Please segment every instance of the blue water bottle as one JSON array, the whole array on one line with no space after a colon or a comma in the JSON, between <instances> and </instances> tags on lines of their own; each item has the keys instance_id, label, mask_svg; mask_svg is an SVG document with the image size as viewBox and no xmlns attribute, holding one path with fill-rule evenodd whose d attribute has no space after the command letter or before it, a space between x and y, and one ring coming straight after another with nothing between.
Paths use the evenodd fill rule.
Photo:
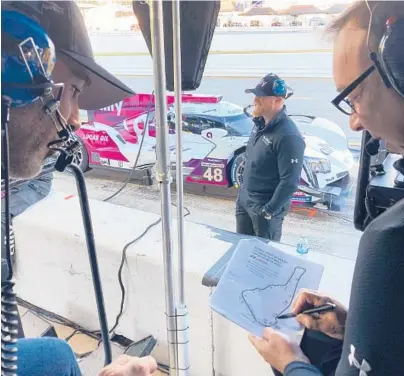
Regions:
<instances>
[{"instance_id":1,"label":"blue water bottle","mask_svg":"<svg viewBox=\"0 0 404 376\"><path fill-rule=\"evenodd\" d=\"M302 254L300 255L307 254L309 250L309 246L308 241L306 237L301 236L298 241L296 249L297 253Z\"/></svg>"}]
</instances>

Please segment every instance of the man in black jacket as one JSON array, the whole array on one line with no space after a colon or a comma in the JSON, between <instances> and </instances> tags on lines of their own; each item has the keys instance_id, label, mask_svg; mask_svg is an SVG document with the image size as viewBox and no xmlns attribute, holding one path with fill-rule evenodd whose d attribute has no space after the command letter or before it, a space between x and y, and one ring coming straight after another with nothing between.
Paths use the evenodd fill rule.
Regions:
<instances>
[{"instance_id":1,"label":"man in black jacket","mask_svg":"<svg viewBox=\"0 0 404 376\"><path fill-rule=\"evenodd\" d=\"M341 341L342 352L338 363L333 370L327 370L323 367L325 358L316 360L301 351L297 344L286 340L277 332L269 328L264 329L263 339L251 337L251 341L266 361L286 376L319 376L323 375L348 376L378 376L403 375L404 333L404 301L403 297L404 275L404 198L371 222L364 232L360 242L352 284L349 310L330 297L316 291L302 291L292 306L294 313L329 302L336 303L336 309L317 316L298 314L296 319L307 328L332 340ZM333 105L349 116L351 130L357 131L368 130L373 138L385 140L404 156L404 3L400 1L358 1L332 22L330 29L335 35L333 58L334 81L340 94L332 101Z\"/></svg>"},{"instance_id":2,"label":"man in black jacket","mask_svg":"<svg viewBox=\"0 0 404 376\"><path fill-rule=\"evenodd\" d=\"M238 195L236 207L236 214L237 232L242 234L258 236L280 242L283 222L290 205L290 200L297 188L302 168L305 146L303 138L293 121L287 115L284 100L291 95L291 89L287 87L284 81L274 74L267 74L258 84L255 88L246 90L246 93L251 93L255 95L253 112L255 125L252 132L246 149L243 182Z\"/></svg>"}]
</instances>

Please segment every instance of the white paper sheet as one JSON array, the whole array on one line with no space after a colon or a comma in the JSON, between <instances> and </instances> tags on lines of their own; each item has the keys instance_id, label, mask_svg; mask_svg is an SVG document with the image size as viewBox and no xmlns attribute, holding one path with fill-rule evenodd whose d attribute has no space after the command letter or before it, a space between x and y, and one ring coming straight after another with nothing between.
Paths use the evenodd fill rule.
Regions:
<instances>
[{"instance_id":1,"label":"white paper sheet","mask_svg":"<svg viewBox=\"0 0 404 376\"><path fill-rule=\"evenodd\" d=\"M290 312L293 300L301 288L318 289L323 271L323 266L306 260L299 255L293 256L282 251L272 244L266 244L257 239L246 239L240 241L211 298L210 305L213 310L260 338L264 327L272 327L287 334L299 331L300 327L295 319L277 319L279 315Z\"/></svg>"}]
</instances>

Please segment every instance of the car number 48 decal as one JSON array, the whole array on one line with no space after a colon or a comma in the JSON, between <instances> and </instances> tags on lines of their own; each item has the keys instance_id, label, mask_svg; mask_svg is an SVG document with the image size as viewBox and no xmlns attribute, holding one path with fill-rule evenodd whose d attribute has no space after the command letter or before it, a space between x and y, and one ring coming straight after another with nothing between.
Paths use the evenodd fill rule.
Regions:
<instances>
[{"instance_id":1,"label":"car number 48 decal","mask_svg":"<svg viewBox=\"0 0 404 376\"><path fill-rule=\"evenodd\" d=\"M204 172L203 174L203 178L211 182L213 181L218 183L223 181L224 180L223 169L216 167L207 167Z\"/></svg>"}]
</instances>

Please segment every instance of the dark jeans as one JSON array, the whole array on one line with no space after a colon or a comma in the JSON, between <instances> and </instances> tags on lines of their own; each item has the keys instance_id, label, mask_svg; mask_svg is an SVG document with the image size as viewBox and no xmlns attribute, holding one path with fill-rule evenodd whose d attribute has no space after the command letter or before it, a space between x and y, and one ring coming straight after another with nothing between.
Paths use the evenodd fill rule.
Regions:
<instances>
[{"instance_id":1,"label":"dark jeans","mask_svg":"<svg viewBox=\"0 0 404 376\"><path fill-rule=\"evenodd\" d=\"M247 235L256 236L275 241L280 242L282 234L282 229L284 218L286 214L286 211L278 215L274 218L268 220L264 217L260 215L253 213L249 210L247 211L237 200L236 207L236 229L237 233Z\"/></svg>"},{"instance_id":2,"label":"dark jeans","mask_svg":"<svg viewBox=\"0 0 404 376\"><path fill-rule=\"evenodd\" d=\"M40 338L18 339L17 344L18 350L17 354L18 358L18 376L82 376L74 354L71 348L66 341L60 339L47 337Z\"/></svg>"}]
</instances>

